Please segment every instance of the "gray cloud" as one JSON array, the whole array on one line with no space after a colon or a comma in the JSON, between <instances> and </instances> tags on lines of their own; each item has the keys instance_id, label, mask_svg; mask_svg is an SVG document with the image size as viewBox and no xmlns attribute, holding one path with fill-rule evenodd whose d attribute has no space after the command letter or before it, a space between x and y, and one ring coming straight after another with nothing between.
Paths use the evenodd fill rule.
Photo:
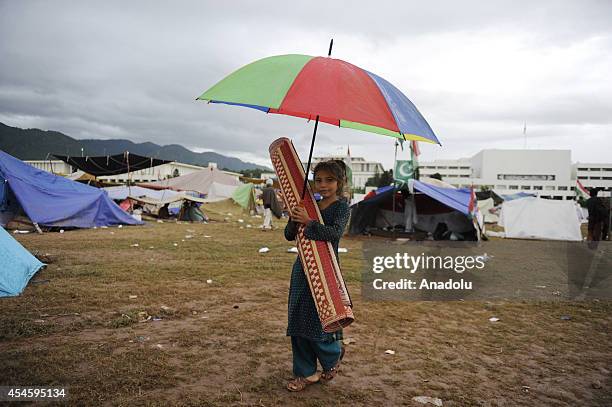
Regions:
<instances>
[{"instance_id":1,"label":"gray cloud","mask_svg":"<svg viewBox=\"0 0 612 407\"><path fill-rule=\"evenodd\" d=\"M473 2L355 2L224 2L86 2L0 1L0 121L17 126L58 130L77 138L127 138L137 142L178 143L200 150L212 150L267 163L267 144L280 135L292 137L301 154L307 153L313 125L299 119L194 101L201 92L243 64L266 56L286 53L325 54L330 36L335 38L334 55L380 74L398 86L414 101L441 139L444 147L424 146L424 159L467 156L483 148L521 148L523 121L528 123L528 147L573 149L574 160L606 161L611 149L612 61L612 3L607 1ZM324 125L317 136L316 154L344 152L350 143L352 153L383 162L387 168L393 160L393 139Z\"/></svg>"}]
</instances>

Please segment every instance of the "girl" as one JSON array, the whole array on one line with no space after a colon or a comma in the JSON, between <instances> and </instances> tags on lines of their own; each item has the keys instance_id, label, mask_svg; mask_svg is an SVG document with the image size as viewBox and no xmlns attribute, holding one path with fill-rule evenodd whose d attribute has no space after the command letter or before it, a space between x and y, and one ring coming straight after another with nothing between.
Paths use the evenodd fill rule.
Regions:
<instances>
[{"instance_id":1,"label":"girl","mask_svg":"<svg viewBox=\"0 0 612 407\"><path fill-rule=\"evenodd\" d=\"M287 388L291 391L301 391L308 385L321 381L330 381L337 374L344 351L340 343L342 331L334 333L324 333L299 256L293 266L289 291L287 336L291 337L294 379L288 383ZM336 161L325 161L317 164L314 170L315 190L323 197L318 203L324 224L311 219L302 205L291 208L290 220L285 229L285 238L290 241L295 240L299 222L306 226L304 233L308 239L331 241L337 260L338 258L338 244L349 218L350 213L348 204L344 199L340 199L345 182L345 169ZM323 368L322 374L317 374L317 359Z\"/></svg>"}]
</instances>

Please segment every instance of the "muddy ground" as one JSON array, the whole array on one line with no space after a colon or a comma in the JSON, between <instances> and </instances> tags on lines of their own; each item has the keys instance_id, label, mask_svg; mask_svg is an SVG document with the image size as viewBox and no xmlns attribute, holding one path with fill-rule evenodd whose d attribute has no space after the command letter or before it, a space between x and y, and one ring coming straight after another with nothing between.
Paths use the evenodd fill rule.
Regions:
<instances>
[{"instance_id":1,"label":"muddy ground","mask_svg":"<svg viewBox=\"0 0 612 407\"><path fill-rule=\"evenodd\" d=\"M411 399L416 396L440 397L444 406L612 406L612 303L608 301L518 301L386 302L364 301L360 292L363 238L343 238L341 245L349 250L340 259L354 302L357 321L344 332L350 340L341 373L331 384L311 386L301 393L288 393L284 386L291 375L290 340L285 336L287 296L290 270L296 255L285 252L291 246L282 236L283 221L275 221L278 229L270 232L259 231L260 218L252 218L226 203L207 207L214 222L203 225L149 222L147 226L70 231L59 233L15 235L30 251L48 260L49 266L37 274L21 296L0 300L0 385L68 386L71 405L289 405L312 406L421 405ZM523 241L525 253L533 249L533 242ZM257 252L262 245L271 248L265 255ZM520 266L530 269L527 257ZM490 323L491 315L501 319Z\"/></svg>"}]
</instances>

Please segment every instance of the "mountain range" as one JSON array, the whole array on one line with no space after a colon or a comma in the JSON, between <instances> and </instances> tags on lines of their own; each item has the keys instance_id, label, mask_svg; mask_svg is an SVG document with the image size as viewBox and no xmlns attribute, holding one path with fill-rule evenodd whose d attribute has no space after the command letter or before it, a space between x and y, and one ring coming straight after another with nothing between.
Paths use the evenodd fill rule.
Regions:
<instances>
[{"instance_id":1,"label":"mountain range","mask_svg":"<svg viewBox=\"0 0 612 407\"><path fill-rule=\"evenodd\" d=\"M48 131L37 129L23 129L0 123L0 149L22 160L42 160L52 158L49 154L80 156L83 150L87 156L97 156L118 154L128 151L136 154L196 165L207 166L209 162L215 162L219 168L235 171L251 170L258 169L271 171L269 168L213 152L196 153L178 144L173 144L161 146L152 142L136 143L123 139L110 139L106 140L92 139L86 139L78 140L56 131Z\"/></svg>"}]
</instances>

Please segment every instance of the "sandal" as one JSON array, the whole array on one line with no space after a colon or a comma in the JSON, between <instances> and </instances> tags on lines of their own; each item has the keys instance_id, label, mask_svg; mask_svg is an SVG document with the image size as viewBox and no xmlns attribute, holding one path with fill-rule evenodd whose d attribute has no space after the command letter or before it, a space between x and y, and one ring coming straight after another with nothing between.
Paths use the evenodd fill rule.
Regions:
<instances>
[{"instance_id":1,"label":"sandal","mask_svg":"<svg viewBox=\"0 0 612 407\"><path fill-rule=\"evenodd\" d=\"M340 369L340 365L345 353L345 349L346 348L342 347L340 356L338 361L334 367L333 367L328 371L323 371L320 376L320 380L323 382L328 382L332 380L336 376Z\"/></svg>"},{"instance_id":2,"label":"sandal","mask_svg":"<svg viewBox=\"0 0 612 407\"><path fill-rule=\"evenodd\" d=\"M298 377L288 382L287 386L287 390L294 392L298 392L304 390L308 386L319 382L320 376L315 373L315 374L307 378L303 377Z\"/></svg>"}]
</instances>

